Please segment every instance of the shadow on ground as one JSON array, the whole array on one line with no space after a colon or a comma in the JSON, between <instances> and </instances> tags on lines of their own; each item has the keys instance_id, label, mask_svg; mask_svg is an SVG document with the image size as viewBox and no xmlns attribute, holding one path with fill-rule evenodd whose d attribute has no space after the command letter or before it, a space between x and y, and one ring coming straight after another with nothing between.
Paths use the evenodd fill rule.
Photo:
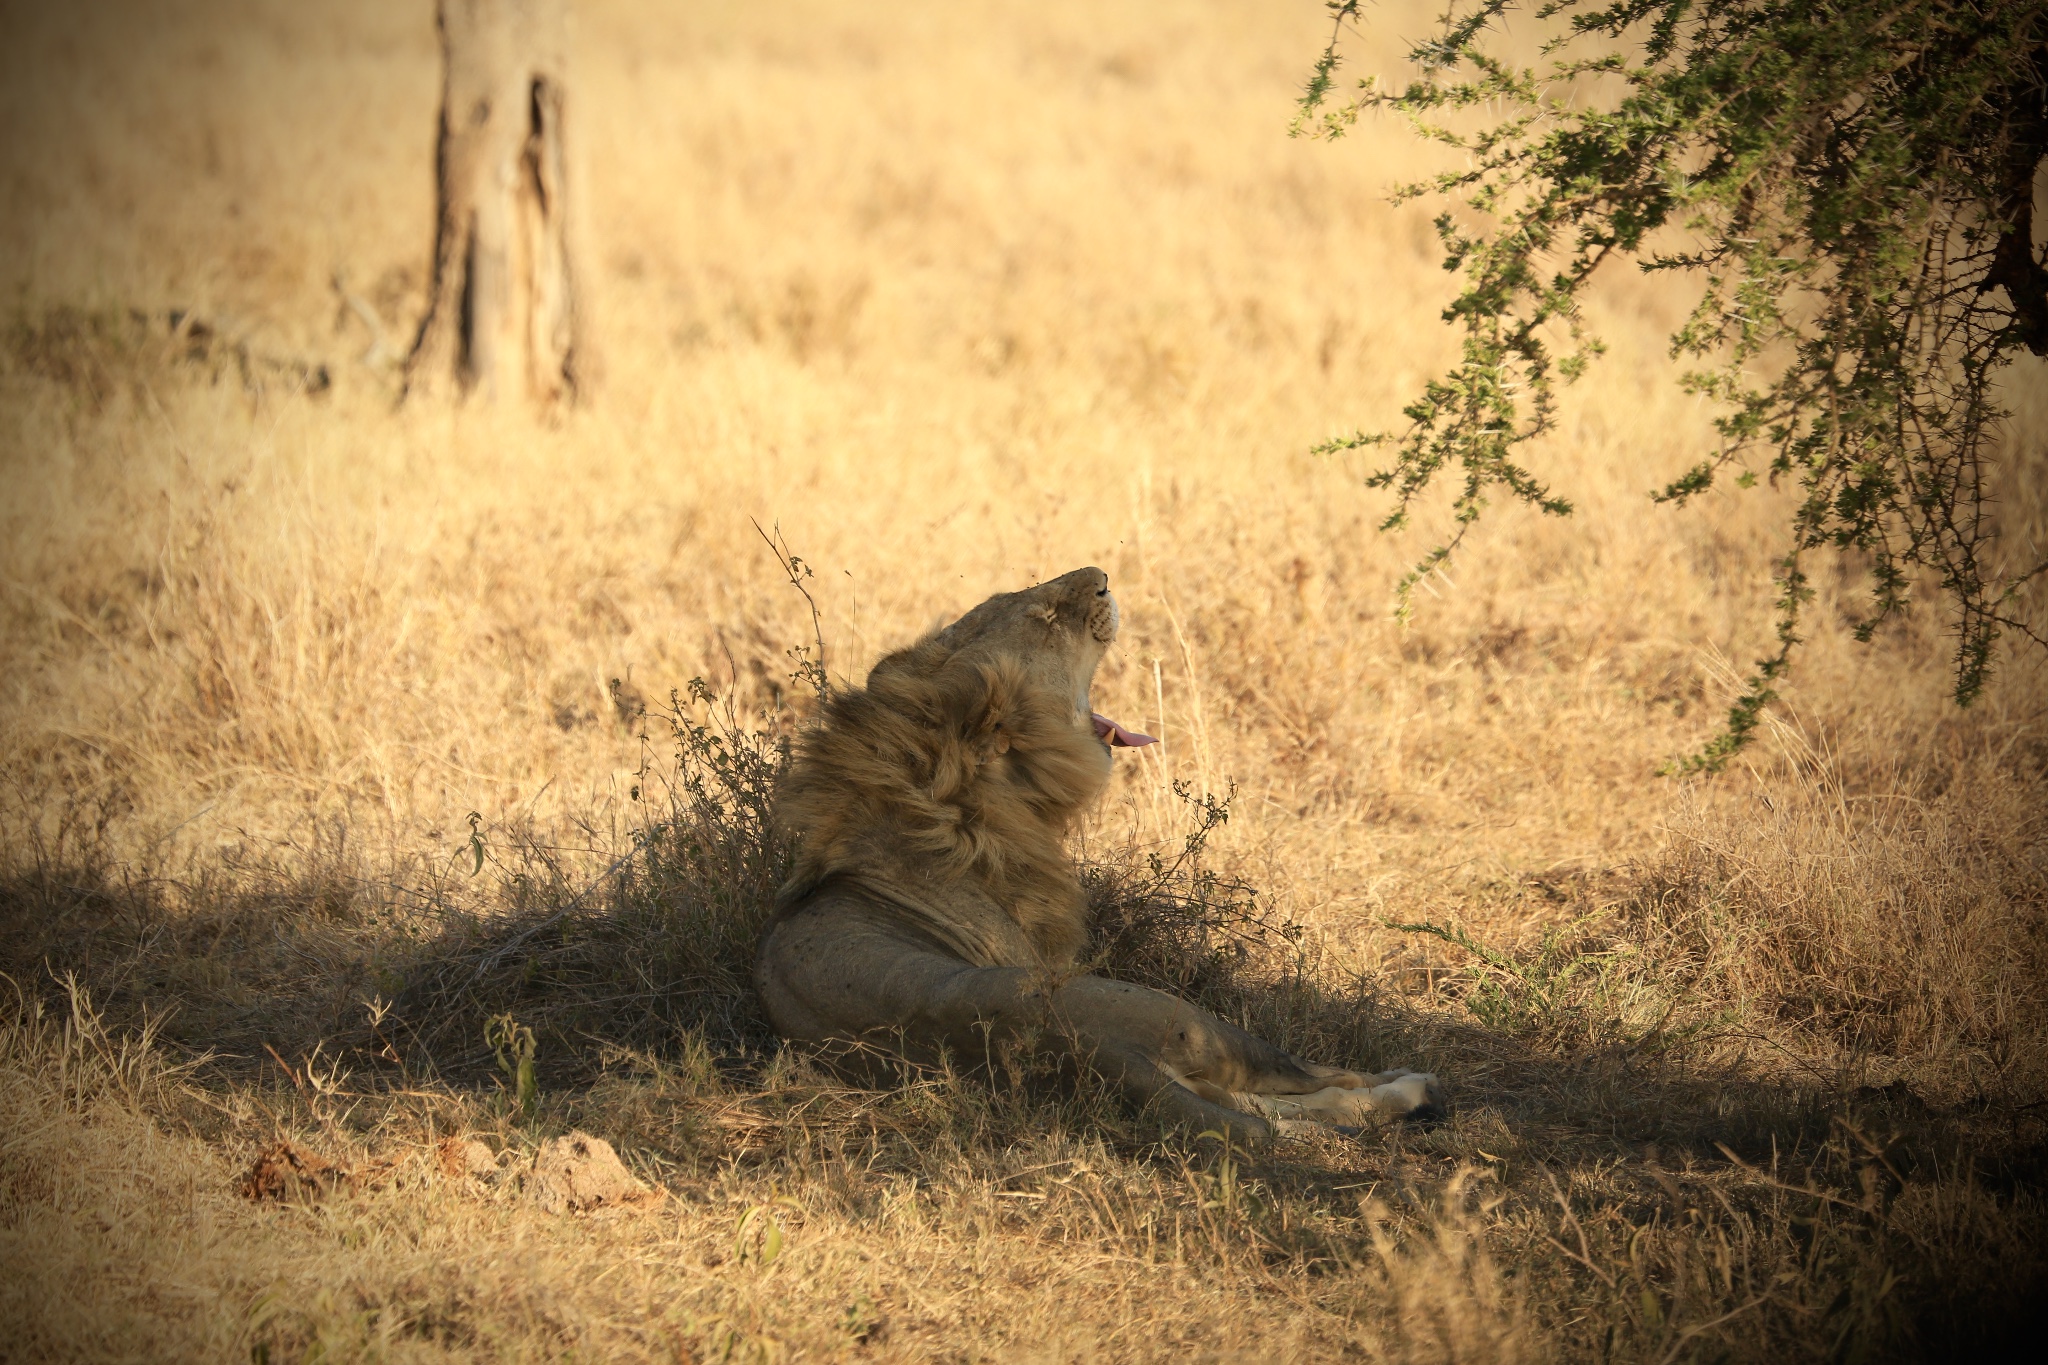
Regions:
<instances>
[{"instance_id":1,"label":"shadow on ground","mask_svg":"<svg viewBox=\"0 0 2048 1365\"><path fill-rule=\"evenodd\" d=\"M1554 1325L1562 1341L1629 1359L1628 1341L1674 1342L1668 1322L1747 1318L1740 1332L1714 1334L1722 1358L1902 1358L2016 1341L2045 1287L2041 1188L2048 1166L2048 1113L2038 1104L1931 1105L1903 1083L1872 1089L1816 1069L1762 1068L1706 1012L1668 1007L1653 1028L1596 1023L1531 963L1502 969L1543 989L1459 1002L1454 993L1419 1003L1333 971L1301 933L1265 914L1252 890L1205 867L1203 843L1224 812L1193 797L1190 836L1174 856L1131 854L1088 869L1101 971L1175 991L1301 1055L1367 1070L1406 1065L1445 1076L1456 1108L1445 1124L1233 1153L1163 1134L1094 1085L1038 1058L1010 1056L969 1075L901 1069L889 1088L858 1088L774 1040L747 982L754 943L790 859L767 817L784 749L773 737L677 719L682 751L663 803L629 849L564 851L504 830L451 859L387 858L373 876L339 838L267 864L220 862L179 875L129 873L86 839L16 854L0 880L0 964L26 997L52 999L75 980L117 1030L156 1020L163 1041L207 1058L194 1074L211 1091L264 1093L387 1138L405 1105L436 1096L441 1115L495 1114L509 1132L599 1131L671 1182L735 1168L794 1184L830 1166L858 1211L895 1175L926 1179L938 1151L987 1170L1060 1133L1108 1145L1139 1183L1184 1181L1191 1160L1254 1191L1233 1214L1265 1255L1333 1269L1353 1264L1382 1225L1422 1227L1479 1180L1487 1243L1532 1303L1602 1305L1585 1320L1608 1325L1603 1344ZM336 1075L327 1112L306 1089L320 1056ZM511 1057L525 1047L533 1067L524 1083Z\"/></svg>"}]
</instances>

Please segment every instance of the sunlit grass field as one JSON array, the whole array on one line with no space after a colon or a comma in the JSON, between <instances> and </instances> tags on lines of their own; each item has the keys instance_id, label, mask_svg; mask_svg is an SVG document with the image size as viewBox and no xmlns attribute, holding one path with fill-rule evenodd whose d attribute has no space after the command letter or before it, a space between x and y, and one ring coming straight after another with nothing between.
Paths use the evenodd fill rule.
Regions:
<instances>
[{"instance_id":1,"label":"sunlit grass field","mask_svg":"<svg viewBox=\"0 0 2048 1365\"><path fill-rule=\"evenodd\" d=\"M0 1358L1736 1361L2004 1357L2048 1291L2048 669L2020 652L1970 712L1948 703L1944 624L1933 602L1867 647L1848 636L1859 565L1821 564L1809 641L1759 740L1717 778L1659 776L1711 737L1769 632L1779 495L1727 492L1680 513L1647 498L1712 443L1711 411L1679 392L1665 342L1690 300L1617 274L1590 316L1610 344L1535 460L1578 512L1562 522L1501 506L1395 622L1392 585L1446 525L1381 535L1370 458L1309 455L1329 436L1387 426L1455 346L1428 208L1388 206L1387 189L1442 164L1402 127L1368 125L1334 145L1288 139L1291 102L1326 34L1317 4L578 5L570 121L601 381L572 411L400 401L399 363L425 307L439 64L431 4L195 3L6 9L0 156L0 682ZM1159 1133L1082 1082L926 1073L864 1091L773 1045L745 987L746 954L777 864L754 799L807 705L796 649L843 679L983 598L1092 562L1108 570L1125 619L1094 701L1163 744L1130 753L1077 849L1107 910L1161 896L1206 928L1143 959L1208 1004L1321 1061L1437 1070L1457 1110L1441 1128L1228 1152ZM657 1197L583 1216L544 1211L518 1178L543 1142L576 1129L607 1139ZM1998 518L2013 563L2048 545L2048 373L2016 372ZM321 1196L253 1203L237 1189L257 1152L284 1137L357 1173ZM1394 73L1430 11L1386 4L1355 66ZM528 1101L485 1037L502 1015L534 1032ZM441 1160L447 1137L479 1139L498 1166L483 1180ZM1200 866L1184 857L1206 796L1229 799ZM801 559L819 625L769 540Z\"/></svg>"}]
</instances>

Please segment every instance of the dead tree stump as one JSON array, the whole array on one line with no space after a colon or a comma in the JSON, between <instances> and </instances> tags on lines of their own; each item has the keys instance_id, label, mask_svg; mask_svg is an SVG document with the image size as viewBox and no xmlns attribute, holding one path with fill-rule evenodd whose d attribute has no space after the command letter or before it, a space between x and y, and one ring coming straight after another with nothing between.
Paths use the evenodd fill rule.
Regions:
<instances>
[{"instance_id":1,"label":"dead tree stump","mask_svg":"<svg viewBox=\"0 0 2048 1365\"><path fill-rule=\"evenodd\" d=\"M491 398L519 391L546 405L575 398L591 376L587 324L577 282L565 129L568 0L439 0L438 21L445 64L437 156L437 227L429 307L405 367L407 394L449 386Z\"/></svg>"}]
</instances>

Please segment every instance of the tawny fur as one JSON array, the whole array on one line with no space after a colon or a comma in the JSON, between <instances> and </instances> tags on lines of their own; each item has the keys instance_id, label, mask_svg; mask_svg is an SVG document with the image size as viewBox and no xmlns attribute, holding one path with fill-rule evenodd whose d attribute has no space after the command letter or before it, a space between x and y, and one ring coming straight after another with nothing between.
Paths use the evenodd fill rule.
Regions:
<instances>
[{"instance_id":1,"label":"tawny fur","mask_svg":"<svg viewBox=\"0 0 2048 1365\"><path fill-rule=\"evenodd\" d=\"M865 688L843 688L826 702L820 722L803 737L778 794L777 819L800 840L799 865L781 899L792 904L835 873L889 886L908 885L941 903L964 884L1003 906L1051 966L1070 965L1086 942L1085 900L1063 842L1077 817L1101 793L1109 771L1102 743L1077 717L1073 699L1038 678L1020 660L955 650L936 632L877 663Z\"/></svg>"}]
</instances>

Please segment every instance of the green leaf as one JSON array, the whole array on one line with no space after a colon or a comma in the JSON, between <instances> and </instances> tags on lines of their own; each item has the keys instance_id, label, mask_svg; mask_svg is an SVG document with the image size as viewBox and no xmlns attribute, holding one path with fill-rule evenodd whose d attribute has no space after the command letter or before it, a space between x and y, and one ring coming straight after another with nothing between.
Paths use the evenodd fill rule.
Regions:
<instances>
[{"instance_id":1,"label":"green leaf","mask_svg":"<svg viewBox=\"0 0 2048 1365\"><path fill-rule=\"evenodd\" d=\"M1387 446L1388 460L1364 481L1392 498L1381 529L1400 529L1439 479L1451 479L1453 535L1396 585L1396 617L1412 614L1412 593L1499 493L1559 516L1571 509L1522 458L1556 430L1560 386L1582 378L1603 347L1584 327L1578 297L1612 258L1693 278L1701 293L1670 349L1709 363L1681 376L1681 388L1715 402L1719 447L1652 498L1681 506L1711 486L1715 471L1755 450L1797 495L1782 530L1786 559L1823 547L1853 554L1870 577L1873 611L1853 628L1865 642L1905 606L1910 577L1932 580L1951 619L1954 700L1965 706L1983 692L2002 638L2048 647L2048 629L2018 592L2048 567L2037 549L2016 562L1990 551L1998 527L1988 505L2007 415L1995 398L2005 369L2021 350L2048 356L2048 268L2033 246L2033 182L2048 156L2048 119L2038 92L2048 76L2048 0L1960 7L1949 0L1845 0L1823 7L1730 0L1551 0L1536 11L1552 62L1546 74L1506 62L1489 49L1507 35L1508 0L1447 5L1435 30L1409 48L1418 78L1405 85L1364 85L1344 115L1380 111L1406 118L1419 136L1463 151L1466 168L1396 190L1397 201L1432 193L1460 197L1469 213L1435 215L1458 288L1442 316L1463 334L1462 358L1403 409L1405 432L1354 435L1316 447L1323 452ZM1757 664L1721 733L1676 771L1714 771L1748 742L1797 646L1803 577L1778 594L1778 652ZM1356 2L1330 5L1334 28L1305 89L1295 128L1328 97L1347 29L1362 18ZM1605 102L1588 98L1583 76L1618 76ZM1677 253L1649 250L1675 227L1691 236ZM1478 124L1438 122L1440 110L1482 111Z\"/></svg>"}]
</instances>

